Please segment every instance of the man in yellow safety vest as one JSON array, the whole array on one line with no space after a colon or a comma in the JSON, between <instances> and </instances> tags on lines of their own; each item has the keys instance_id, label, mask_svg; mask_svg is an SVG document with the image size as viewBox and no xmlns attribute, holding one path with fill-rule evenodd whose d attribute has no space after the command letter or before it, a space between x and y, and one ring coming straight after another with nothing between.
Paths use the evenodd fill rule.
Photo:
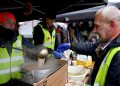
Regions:
<instances>
[{"instance_id":1,"label":"man in yellow safety vest","mask_svg":"<svg viewBox=\"0 0 120 86\"><path fill-rule=\"evenodd\" d=\"M15 29L16 22L16 18L15 17L12 13L8 12L1 12L0 15L0 86L33 86L20 80L21 76L20 70L20 66L23 62L24 64L23 53L23 52L12 48L14 47L22 49L22 36L17 33Z\"/></svg>"},{"instance_id":2,"label":"man in yellow safety vest","mask_svg":"<svg viewBox=\"0 0 120 86\"><path fill-rule=\"evenodd\" d=\"M93 54L96 55L94 67L91 76L91 85L94 86L120 86L120 11L117 7L113 6L105 6L97 11L95 16L94 23L94 28L92 32L94 32L99 35L100 39L100 42L98 44L94 44L92 45L89 43L85 43L83 44L79 42L80 43L72 43L60 44L62 45L58 46L58 49L56 49L60 52L62 52L70 48L73 50L78 51L76 52L81 52L81 51L85 54L89 53L85 51L92 51L91 53L95 53ZM82 48L84 50L81 50Z\"/></svg>"}]
</instances>

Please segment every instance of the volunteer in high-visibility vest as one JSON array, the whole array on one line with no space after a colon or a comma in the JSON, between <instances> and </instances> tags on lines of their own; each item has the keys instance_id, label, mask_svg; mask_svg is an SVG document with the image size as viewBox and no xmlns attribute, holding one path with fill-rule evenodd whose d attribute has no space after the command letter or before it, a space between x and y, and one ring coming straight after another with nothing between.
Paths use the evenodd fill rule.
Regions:
<instances>
[{"instance_id":1,"label":"volunteer in high-visibility vest","mask_svg":"<svg viewBox=\"0 0 120 86\"><path fill-rule=\"evenodd\" d=\"M90 79L92 81L89 81L90 86L120 86L120 11L117 7L113 6L105 6L97 11L95 16L94 23L94 28L92 32L94 32L99 35L100 39L100 42L95 44L90 42L86 42L72 43L61 44L58 48L58 51L63 51L70 48L78 53L88 54L92 54L95 55L95 62Z\"/></svg>"},{"instance_id":2,"label":"volunteer in high-visibility vest","mask_svg":"<svg viewBox=\"0 0 120 86\"><path fill-rule=\"evenodd\" d=\"M93 79L94 81L94 86L119 86L120 84L119 79L120 81L120 65L119 67L120 61L119 62L120 58L120 44L119 46L120 42L120 19L119 21L120 15L120 11L117 7L113 6L106 6L108 7L101 8L101 9L97 11L96 16L95 14L94 27L93 32L95 32L99 34L101 42L96 49L96 54L99 59L100 57L100 62L99 67L98 69L95 65L94 69L95 71L95 67L97 68L96 71L96 76L95 74ZM94 62L97 64L98 64L98 62Z\"/></svg>"},{"instance_id":3,"label":"volunteer in high-visibility vest","mask_svg":"<svg viewBox=\"0 0 120 86\"><path fill-rule=\"evenodd\" d=\"M38 24L41 29L42 29L44 36L42 47L43 46L50 48L54 50L55 42L56 33L54 25L52 28L53 30L54 31L50 32L41 24ZM34 34L35 34L35 33L34 32ZM35 43L36 43L36 42L35 41Z\"/></svg>"},{"instance_id":4,"label":"volunteer in high-visibility vest","mask_svg":"<svg viewBox=\"0 0 120 86\"><path fill-rule=\"evenodd\" d=\"M55 50L56 46L57 46L56 43L56 28L53 24L56 18L56 16L55 12L49 11L51 12L48 11L45 15L42 22L38 23L38 25L34 28L33 33L33 38L34 42L33 40L35 46L40 46L38 45L43 46L50 49ZM50 56L50 53L48 57L51 57L52 53ZM55 56L57 59L59 56ZM60 53L56 54L58 55Z\"/></svg>"},{"instance_id":5,"label":"volunteer in high-visibility vest","mask_svg":"<svg viewBox=\"0 0 120 86\"><path fill-rule=\"evenodd\" d=\"M13 47L22 49L22 36L15 32L17 31L15 31L16 20L15 16L12 13L8 12L1 12L0 15L0 86L33 86L20 80L22 74L20 72L20 65L24 63L23 54L23 52L18 50L13 49Z\"/></svg>"},{"instance_id":6,"label":"volunteer in high-visibility vest","mask_svg":"<svg viewBox=\"0 0 120 86\"><path fill-rule=\"evenodd\" d=\"M56 28L53 24L56 18L56 14L51 12L47 12L44 17L42 22L38 23L38 24L34 29L33 33L34 45L40 45L50 48L54 50L56 35L56 30L55 32Z\"/></svg>"}]
</instances>

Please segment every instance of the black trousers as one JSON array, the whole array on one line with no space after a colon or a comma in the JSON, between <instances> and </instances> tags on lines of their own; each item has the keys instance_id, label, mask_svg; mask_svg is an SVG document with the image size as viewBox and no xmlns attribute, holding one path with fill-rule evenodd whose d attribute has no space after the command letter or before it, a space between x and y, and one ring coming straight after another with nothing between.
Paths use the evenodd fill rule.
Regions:
<instances>
[{"instance_id":1,"label":"black trousers","mask_svg":"<svg viewBox=\"0 0 120 86\"><path fill-rule=\"evenodd\" d=\"M7 83L1 84L0 85L1 86L33 86L33 85L22 81L18 79L13 79L9 80Z\"/></svg>"}]
</instances>

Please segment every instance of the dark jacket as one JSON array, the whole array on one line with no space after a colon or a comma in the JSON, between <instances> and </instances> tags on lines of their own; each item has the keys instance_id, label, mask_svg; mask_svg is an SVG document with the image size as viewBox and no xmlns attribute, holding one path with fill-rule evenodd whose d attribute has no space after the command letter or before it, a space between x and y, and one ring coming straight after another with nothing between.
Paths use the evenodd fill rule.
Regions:
<instances>
[{"instance_id":1,"label":"dark jacket","mask_svg":"<svg viewBox=\"0 0 120 86\"><path fill-rule=\"evenodd\" d=\"M108 52L111 48L120 46L120 35L110 43L104 50L100 51L101 55L100 59L99 57L98 59L96 55L95 52L95 50L98 44L87 43L77 44L76 43L76 48L74 45L74 48L78 49L76 50L79 51L81 53L86 54L84 53L88 54L92 53L93 54L96 56L95 60L95 64L91 75L91 85L93 86L95 79L101 63ZM105 86L120 86L120 51L118 51L114 56L109 67L108 72L106 77Z\"/></svg>"}]
</instances>

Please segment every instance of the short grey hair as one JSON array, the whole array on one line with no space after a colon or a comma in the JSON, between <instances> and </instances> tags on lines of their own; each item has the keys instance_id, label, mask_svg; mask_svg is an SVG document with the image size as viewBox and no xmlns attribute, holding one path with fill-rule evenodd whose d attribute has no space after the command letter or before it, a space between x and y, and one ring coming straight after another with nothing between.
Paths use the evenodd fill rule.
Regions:
<instances>
[{"instance_id":1,"label":"short grey hair","mask_svg":"<svg viewBox=\"0 0 120 86\"><path fill-rule=\"evenodd\" d=\"M102 14L107 20L111 19L115 19L120 22L120 11L117 7L113 6L108 6L104 7L98 10L96 14L101 13L102 13Z\"/></svg>"}]
</instances>

